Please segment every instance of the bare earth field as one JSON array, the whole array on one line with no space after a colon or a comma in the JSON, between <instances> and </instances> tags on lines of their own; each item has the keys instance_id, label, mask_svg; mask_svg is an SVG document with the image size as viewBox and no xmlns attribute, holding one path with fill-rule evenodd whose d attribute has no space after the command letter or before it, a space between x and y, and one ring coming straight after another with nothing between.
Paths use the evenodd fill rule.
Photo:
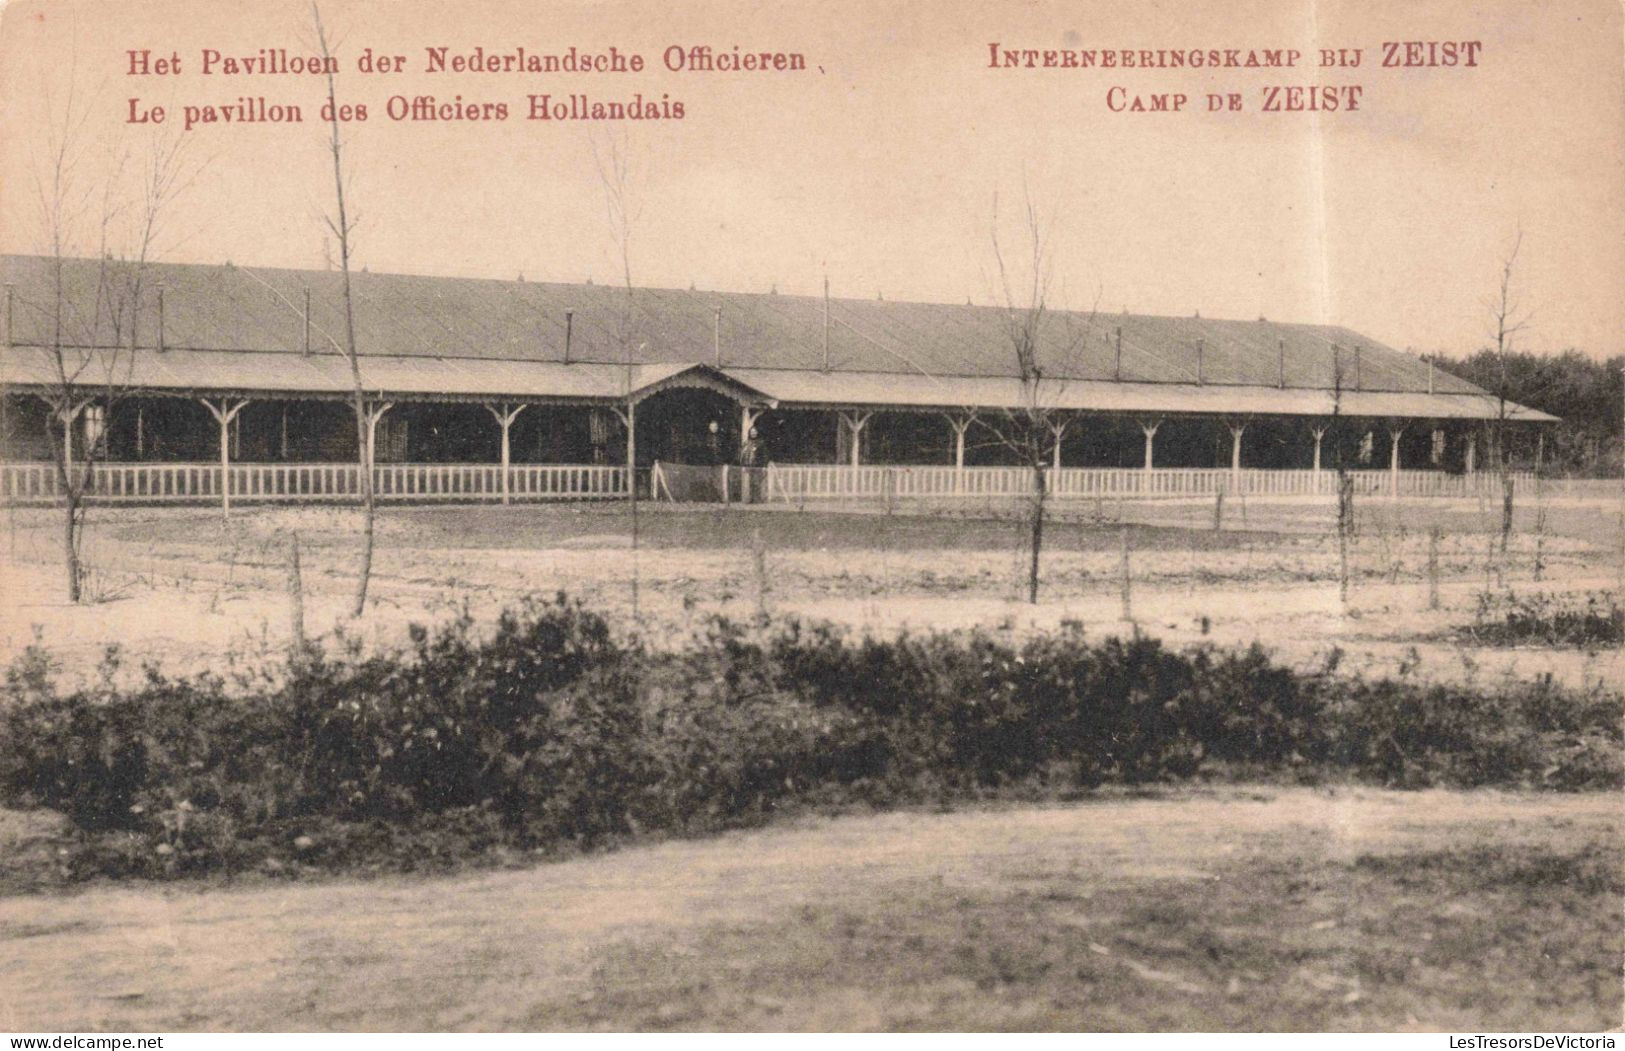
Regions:
<instances>
[{"instance_id":1,"label":"bare earth field","mask_svg":"<svg viewBox=\"0 0 1625 1051\"><path fill-rule=\"evenodd\" d=\"M521 870L444 878L245 885L99 886L72 895L0 898L0 1029L16 1031L583 1029L1297 1029L1594 1030L1621 1024L1621 811L1615 798L1476 793L1224 789L1170 792L1070 805L816 819L703 841L671 842Z\"/></svg>"},{"instance_id":2,"label":"bare earth field","mask_svg":"<svg viewBox=\"0 0 1625 1051\"><path fill-rule=\"evenodd\" d=\"M74 892L0 896L0 1030L508 1029L1301 1029L1590 1030L1621 1025L1625 812L1614 795L1225 787L1103 794L1084 803L795 819L764 830L462 876L278 882L93 885ZM624 506L389 508L381 513L374 589L365 618L349 619L358 514L333 509L129 509L92 511L88 605L64 603L55 513L10 510L0 540L0 659L40 641L68 681L91 678L109 645L121 648L120 678L155 660L171 671L224 671L278 660L289 639L288 548L298 534L307 632L386 645L466 607L481 623L527 593L567 591L659 644L675 644L713 615L801 614L875 633L976 626L1019 634L1080 620L1091 635L1141 630L1174 644L1263 645L1283 660L1308 666L1340 651L1344 670L1468 681L1549 674L1571 685L1625 682L1620 651L1485 647L1462 635L1484 595L1620 593L1625 566L1621 508L1591 505L1522 506L1506 557L1498 553L1498 508L1468 503L1366 501L1349 557L1351 588L1343 599L1329 503L1303 500L1228 507L1219 531L1209 502L1071 507L1048 529L1041 604L1022 603L1020 525L983 517L780 509L644 508L635 550ZM56 815L0 811L0 856L50 852L62 831ZM1429 529L1439 527L1438 609L1429 609ZM1126 612L1121 550L1127 536L1130 571Z\"/></svg>"},{"instance_id":3,"label":"bare earth field","mask_svg":"<svg viewBox=\"0 0 1625 1051\"><path fill-rule=\"evenodd\" d=\"M1472 622L1481 594L1619 592L1625 565L1619 508L1563 504L1521 511L1507 557L1498 555L1498 508L1436 501L1367 501L1351 551L1349 601L1338 594L1339 558L1326 500L1228 506L1223 531L1214 531L1210 502L1065 507L1047 532L1043 599L1036 608L1021 601L1021 525L986 518L658 506L642 511L636 551L625 506L415 507L382 510L371 609L360 622L348 621L358 513L339 509L236 509L229 521L207 509L97 509L86 544L94 603L76 608L63 603L57 520L47 510L11 511L0 570L7 597L0 615L0 658L10 659L38 636L70 676L91 674L108 644L120 645L129 674L149 659L177 671L273 658L284 651L290 617L286 583L290 537L301 543L307 632L317 636L340 627L371 642L398 642L409 622L441 619L466 606L482 620L527 593L566 591L630 624L635 575L641 633L658 641L680 639L714 612L747 619L760 610L829 620L874 633L972 626L1027 632L1075 619L1096 635L1137 630L1177 643L1264 644L1284 660L1311 664L1340 648L1345 669L1390 673L1406 662L1420 675L1454 679L1551 674L1566 682L1625 681L1620 652L1491 648L1462 644L1454 630ZM1428 529L1439 525L1440 610L1428 609ZM1131 624L1124 620L1121 544L1129 536Z\"/></svg>"}]
</instances>

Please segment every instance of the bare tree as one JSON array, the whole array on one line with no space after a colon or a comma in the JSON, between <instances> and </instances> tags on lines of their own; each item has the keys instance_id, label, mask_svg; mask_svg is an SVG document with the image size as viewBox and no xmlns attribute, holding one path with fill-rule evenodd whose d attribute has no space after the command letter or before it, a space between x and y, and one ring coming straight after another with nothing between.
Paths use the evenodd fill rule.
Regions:
<instances>
[{"instance_id":1,"label":"bare tree","mask_svg":"<svg viewBox=\"0 0 1625 1051\"><path fill-rule=\"evenodd\" d=\"M364 613L374 553L376 504L373 482L372 443L377 417L367 403L360 369L354 322L354 302L350 265L353 232L357 223L350 214L347 204L335 77L329 41L318 5L313 2L311 9L320 54L327 68L326 75L330 132L329 142L335 187L336 214L325 217L326 224L338 244L345 329L344 350L352 378L352 407L355 420L358 468L358 486L363 508L362 540L353 612L358 617Z\"/></svg>"},{"instance_id":2,"label":"bare tree","mask_svg":"<svg viewBox=\"0 0 1625 1051\"><path fill-rule=\"evenodd\" d=\"M188 174L179 137L154 131L130 185L130 152L115 146L98 176L85 173L90 148L86 125L92 106L82 104L72 79L61 112L48 112L42 167L34 175L49 276L44 302L20 303L44 319L43 347L48 375L38 393L48 409L47 436L63 506L63 542L67 598L76 603L84 599L83 543L96 462L106 454L110 422L119 405L134 393L131 382L145 300L148 264L157 238L161 214L184 185ZM93 245L96 257L93 271L70 276L70 260Z\"/></svg>"},{"instance_id":3,"label":"bare tree","mask_svg":"<svg viewBox=\"0 0 1625 1051\"><path fill-rule=\"evenodd\" d=\"M1001 299L1004 331L1019 384L1018 404L989 416L985 424L1000 444L1012 451L1021 466L1030 472L1031 490L1027 498L1025 523L1028 549L1027 602L1036 604L1040 589L1042 548L1050 487L1049 470L1059 462L1059 445L1073 416L1058 406L1068 378L1068 365L1083 347L1085 333L1071 312L1052 310L1049 301L1053 271L1049 234L1054 222L1043 221L1029 194L1023 198L1021 257L1008 260L999 230L998 199L994 196L991 244Z\"/></svg>"},{"instance_id":4,"label":"bare tree","mask_svg":"<svg viewBox=\"0 0 1625 1051\"><path fill-rule=\"evenodd\" d=\"M588 139L604 198L607 222L621 271L623 296L617 319L617 336L625 366L625 407L617 411L626 429L626 466L631 538L631 603L634 620L639 616L639 511L636 451L636 404L634 388L634 353L641 348L631 263L633 232L641 213L641 202L634 184L637 177L626 136L606 132L601 143L597 138Z\"/></svg>"},{"instance_id":5,"label":"bare tree","mask_svg":"<svg viewBox=\"0 0 1625 1051\"><path fill-rule=\"evenodd\" d=\"M1342 409L1342 398L1345 381L1344 368L1338 346L1332 346L1332 412L1326 433L1331 436L1333 444L1332 451L1336 483L1336 530L1338 542L1340 603L1346 608L1349 600L1350 580L1349 546L1355 523L1354 487L1345 456L1345 442L1339 425L1344 417Z\"/></svg>"},{"instance_id":6,"label":"bare tree","mask_svg":"<svg viewBox=\"0 0 1625 1051\"><path fill-rule=\"evenodd\" d=\"M1496 414L1486 424L1488 454L1500 479L1503 496L1499 552L1505 557L1511 532L1514 507L1514 481L1511 473L1510 438L1507 425L1509 418L1509 363L1517 338L1528 326L1530 315L1523 311L1517 291L1514 274L1523 236L1521 225L1516 231L1511 248L1502 261L1497 291L1487 304L1493 326L1496 379L1492 394Z\"/></svg>"}]
</instances>

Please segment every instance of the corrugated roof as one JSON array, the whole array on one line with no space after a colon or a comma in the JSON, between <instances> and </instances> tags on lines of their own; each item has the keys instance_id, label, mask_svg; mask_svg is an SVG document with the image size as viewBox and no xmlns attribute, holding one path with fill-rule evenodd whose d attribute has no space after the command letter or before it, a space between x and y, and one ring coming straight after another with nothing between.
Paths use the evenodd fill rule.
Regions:
<instances>
[{"instance_id":1,"label":"corrugated roof","mask_svg":"<svg viewBox=\"0 0 1625 1051\"><path fill-rule=\"evenodd\" d=\"M825 302L817 297L647 289L627 290L601 286L360 273L352 274L357 338L367 388L399 394L496 395L597 399L625 395L624 347L631 346L647 386L676 369L714 360L718 346L725 373L784 403L942 406L1014 404L1008 311L993 307L840 299ZM1333 346L1339 347L1345 412L1375 415L1494 416L1488 395L1465 381L1344 328L1271 322L1054 312L1048 313L1040 337L1040 357L1057 399L1080 399L1075 407L1111 411L1327 413L1335 379ZM349 390L348 368L337 348L343 329L340 273L182 264L148 264L136 337L143 348L158 342L157 287L162 286L164 353L141 349L127 383L156 389L329 393ZM3 276L13 289L11 383L53 371L29 360L23 346L52 343L55 262L41 257L7 256ZM62 260L65 343L107 344L114 340L108 312L93 307L103 268L94 260ZM310 355L303 312L307 288L310 302ZM565 364L566 314L570 319L570 364ZM1551 419L1519 406L1519 419ZM830 370L822 370L827 335Z\"/></svg>"},{"instance_id":2,"label":"corrugated roof","mask_svg":"<svg viewBox=\"0 0 1625 1051\"><path fill-rule=\"evenodd\" d=\"M1046 408L1107 413L1187 413L1229 415L1283 415L1330 416L1334 411L1347 416L1458 419L1495 419L1500 411L1495 399L1489 394L1429 394L1425 392L1344 391L1246 386L1069 380L1041 382L1038 397ZM730 369L728 373L785 404L880 407L884 406L952 410L964 408L1017 409L1026 404L1019 380L996 377L921 378L902 386L893 375L758 369ZM1552 421L1556 418L1509 402L1506 418L1522 422Z\"/></svg>"},{"instance_id":3,"label":"corrugated roof","mask_svg":"<svg viewBox=\"0 0 1625 1051\"><path fill-rule=\"evenodd\" d=\"M563 363L417 357L366 356L359 359L363 390L371 395L442 396L457 398L547 398L567 401L624 399L628 390L643 392L664 386L691 384L724 388L734 396L757 402L773 402L772 396L733 376L705 365L659 364L627 366L604 363ZM351 396L352 380L346 358L336 355L181 350L122 352L104 350L64 352L64 369L73 383L91 388L112 386L159 391L262 393L266 394ZM53 350L14 345L0 363L0 382L19 386L56 387L62 382Z\"/></svg>"}]
</instances>

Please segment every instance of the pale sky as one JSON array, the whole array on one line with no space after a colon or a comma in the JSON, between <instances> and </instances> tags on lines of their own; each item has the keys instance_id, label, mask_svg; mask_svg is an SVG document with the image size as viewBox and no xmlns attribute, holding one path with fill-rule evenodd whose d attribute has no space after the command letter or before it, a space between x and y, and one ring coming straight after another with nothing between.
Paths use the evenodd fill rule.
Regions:
<instances>
[{"instance_id":1,"label":"pale sky","mask_svg":"<svg viewBox=\"0 0 1625 1051\"><path fill-rule=\"evenodd\" d=\"M1500 263L1522 227L1516 287L1530 318L1523 345L1539 351L1625 352L1625 103L1621 9L1616 0L1449 2L1254 0L1204 6L1158 0L1059 3L869 0L826 3L657 2L323 2L323 16L339 36L340 100L367 104L370 120L346 129L359 264L369 269L539 280L615 282L621 270L589 144L608 127L626 133L635 169L632 275L638 285L818 294L826 273L837 296L994 303L989 232L996 193L1006 219L1028 193L1052 234L1055 299L1072 308L1343 324L1394 346L1462 353L1485 342ZM320 268L332 188L319 77L200 75L200 52L314 51L308 3L13 1L0 22L0 241L7 252L38 251L43 243L36 181L53 112L59 122L70 91L80 108L78 184L98 200L117 150L141 158L152 129L126 123L130 97L165 108L197 175L162 217L158 259ZM988 69L988 43L1035 48L1299 48L1307 58L1294 70ZM425 74L425 47L496 51L620 50L645 56L642 74ZM637 93L682 100L687 116L673 123L524 121L528 93L627 101ZM670 73L660 59L671 44L803 53L803 73ZM395 123L383 111L393 94L507 102L511 119L493 124ZM179 126L182 107L256 96L304 107L306 123ZM1386 40L1480 40L1477 68L1380 69ZM1259 112L1265 86L1360 84L1360 110L1329 114ZM1112 113L1105 97L1114 84L1132 92L1186 92L1184 113ZM180 76L126 76L128 48L181 54ZM407 56L406 75L363 75L353 64L363 48ZM1317 69L1317 47L1364 48L1360 69ZM1205 91L1242 92L1246 112L1202 113Z\"/></svg>"}]
</instances>

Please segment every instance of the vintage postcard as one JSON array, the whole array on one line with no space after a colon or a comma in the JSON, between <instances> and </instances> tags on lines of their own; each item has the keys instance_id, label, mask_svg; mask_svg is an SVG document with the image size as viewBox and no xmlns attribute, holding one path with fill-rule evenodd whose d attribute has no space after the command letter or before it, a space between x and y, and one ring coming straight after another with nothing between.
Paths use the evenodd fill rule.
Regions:
<instances>
[{"instance_id":1,"label":"vintage postcard","mask_svg":"<svg viewBox=\"0 0 1625 1051\"><path fill-rule=\"evenodd\" d=\"M299 1032L1618 1032L1623 1014L1625 788L1625 16L1616 0L1235 0L1198 6L1147 0L558 0L13 0L0 11L0 662L0 1031L62 1038Z\"/></svg>"}]
</instances>

